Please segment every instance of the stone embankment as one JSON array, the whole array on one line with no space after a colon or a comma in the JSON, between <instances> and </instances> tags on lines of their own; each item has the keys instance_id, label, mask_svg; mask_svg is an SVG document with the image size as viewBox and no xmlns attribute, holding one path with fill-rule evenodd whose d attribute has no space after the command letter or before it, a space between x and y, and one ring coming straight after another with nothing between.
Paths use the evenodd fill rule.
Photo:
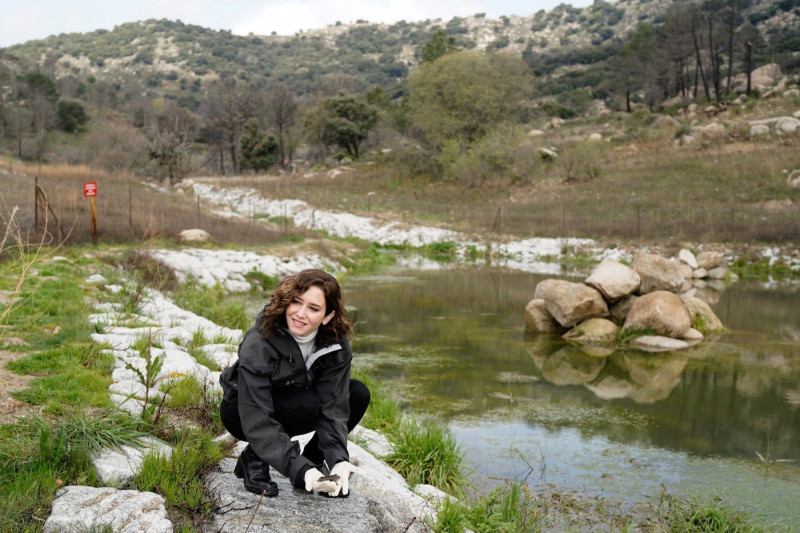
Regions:
<instances>
[{"instance_id":1,"label":"stone embankment","mask_svg":"<svg viewBox=\"0 0 800 533\"><path fill-rule=\"evenodd\" d=\"M328 498L293 489L286 478L272 471L281 493L275 498L262 498L246 491L233 472L237 456L245 446L226 433L218 438L232 445L232 451L205 478L206 491L213 504L213 513L205 519L204 532L239 532L247 530L265 532L349 532L399 531L418 532L429 531L423 521L436 516L436 501L447 496L429 485L410 487L400 475L379 458L389 453L390 447L384 436L357 426L354 436L361 445L348 442L351 461L364 469L365 474L351 476L349 498ZM111 346L105 351L116 359L109 393L120 408L138 417L148 402L158 401L164 393L159 386L171 380L192 379L217 390L219 372L198 363L187 348L190 344L222 368L236 358L236 347L242 332L222 327L180 308L156 291L145 291L135 314L125 313L120 304L99 304L90 319L99 333L93 334L93 341ZM101 530L108 527L115 532L172 533L173 527L164 498L158 494L128 489L148 453L170 456L172 450L168 445L155 439L144 439L140 446L106 450L92 459L102 487L64 486L57 494L43 529L47 533ZM101 275L86 279L101 290L119 292L123 287L107 284ZM157 374L143 384L147 365L157 357L163 361ZM299 439L303 445L310 434Z\"/></svg>"},{"instance_id":2,"label":"stone embankment","mask_svg":"<svg viewBox=\"0 0 800 533\"><path fill-rule=\"evenodd\" d=\"M694 295L698 286L705 287L709 280L723 280L731 277L722 255L716 252L703 252L695 256L690 250L682 249L676 261L647 253L638 253L630 267L610 258L604 259L582 283L553 279L541 281L536 287L534 297L525 308L524 318L527 329L532 332L562 335L566 340L588 346L616 346L620 338L631 337L631 346L647 351L667 351L684 349L703 340L706 335L722 331L724 327L707 303Z\"/></svg>"}]
</instances>

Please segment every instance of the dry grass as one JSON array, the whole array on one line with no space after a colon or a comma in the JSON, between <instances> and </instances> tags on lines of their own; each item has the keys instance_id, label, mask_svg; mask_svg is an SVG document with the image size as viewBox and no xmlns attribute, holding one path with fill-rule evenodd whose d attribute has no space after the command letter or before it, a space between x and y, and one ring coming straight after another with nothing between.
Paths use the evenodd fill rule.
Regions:
<instances>
[{"instance_id":1,"label":"dry grass","mask_svg":"<svg viewBox=\"0 0 800 533\"><path fill-rule=\"evenodd\" d=\"M96 216L98 240L105 242L121 242L163 238L167 239L176 238L180 231L190 228L202 228L211 234L213 241L220 244L265 245L281 241L283 237L280 231L252 221L222 217L211 214L193 199L180 194L168 194L158 188L124 175L114 175L85 166L55 165L27 165L17 162L6 162L0 166L0 185L7 209L18 207L17 222L29 239L40 237L46 224L47 241L54 243L65 241L71 243L87 242L92 240L90 199L83 196L83 182L97 181ZM45 193L48 207L40 206L37 214L34 189L37 183Z\"/></svg>"}]
</instances>

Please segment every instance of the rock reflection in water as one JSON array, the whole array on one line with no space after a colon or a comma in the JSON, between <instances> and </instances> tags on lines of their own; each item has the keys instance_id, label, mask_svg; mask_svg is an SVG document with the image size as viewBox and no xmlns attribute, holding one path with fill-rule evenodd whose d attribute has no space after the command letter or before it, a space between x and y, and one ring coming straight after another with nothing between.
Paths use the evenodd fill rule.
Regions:
<instances>
[{"instance_id":1,"label":"rock reflection in water","mask_svg":"<svg viewBox=\"0 0 800 533\"><path fill-rule=\"evenodd\" d=\"M559 386L574 385L583 385L598 397L605 400L624 398L629 398L638 403L652 403L666 398L680 380L680 376L688 361L688 355L683 352L672 352L655 355L633 351L616 351L603 347L561 345L543 340L534 340L526 343L526 349L544 378L549 382Z\"/></svg>"}]
</instances>

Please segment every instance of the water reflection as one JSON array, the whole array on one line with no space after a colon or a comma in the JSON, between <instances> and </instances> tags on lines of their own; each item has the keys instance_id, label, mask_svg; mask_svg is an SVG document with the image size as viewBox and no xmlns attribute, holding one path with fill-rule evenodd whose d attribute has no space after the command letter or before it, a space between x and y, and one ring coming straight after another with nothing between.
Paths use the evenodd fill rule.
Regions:
<instances>
[{"instance_id":1,"label":"water reflection","mask_svg":"<svg viewBox=\"0 0 800 533\"><path fill-rule=\"evenodd\" d=\"M601 399L607 400L629 398L638 403L651 403L665 399L680 380L680 376L689 359L686 352L671 352L654 355L632 351L615 351L607 347L579 346L568 345L559 347L553 353L551 346L558 345L558 341L539 338L525 343L528 352L544 379L555 385L583 385Z\"/></svg>"},{"instance_id":2,"label":"water reflection","mask_svg":"<svg viewBox=\"0 0 800 533\"><path fill-rule=\"evenodd\" d=\"M527 459L545 452L550 481L586 487L609 486L605 475L625 477L624 455L603 459L603 472L584 470L599 462L570 455L567 450L622 447L627 455L645 454L671 466L658 471L657 480L672 480L679 489L687 482L689 458L736 462L729 475L741 492L769 494L763 477L753 477L753 471L763 466L757 454L794 462L769 471L769 479L779 476L790 485L779 488L800 501L800 299L796 288L783 286L780 290L741 280L724 291L703 295L730 332L685 351L655 354L573 346L563 341L525 335L522 313L541 277L529 274L476 269L456 269L440 272L405 272L400 280L389 277L345 280L345 300L359 311L354 344L355 366L387 384L407 408L433 413L448 421L468 448L469 457L494 459L478 468L488 476L525 475L511 452L498 449L497 435L506 447L525 450Z\"/></svg>"}]
</instances>

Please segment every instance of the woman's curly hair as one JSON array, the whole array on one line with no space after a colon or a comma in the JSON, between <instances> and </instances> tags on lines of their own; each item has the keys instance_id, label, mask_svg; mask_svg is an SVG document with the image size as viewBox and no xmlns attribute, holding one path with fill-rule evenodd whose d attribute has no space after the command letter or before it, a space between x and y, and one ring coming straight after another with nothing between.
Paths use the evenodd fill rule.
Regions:
<instances>
[{"instance_id":1,"label":"woman's curly hair","mask_svg":"<svg viewBox=\"0 0 800 533\"><path fill-rule=\"evenodd\" d=\"M343 339L352 335L352 327L343 303L340 287L335 277L325 271L317 269L307 269L283 279L272 293L271 299L263 309L263 315L257 329L264 339L278 332L280 328L287 328L285 313L287 308L296 296L302 295L312 286L318 287L324 292L326 307L325 312L326 316L333 311L335 316L326 324L320 325L316 339L316 345L322 347L331 345Z\"/></svg>"}]
</instances>

